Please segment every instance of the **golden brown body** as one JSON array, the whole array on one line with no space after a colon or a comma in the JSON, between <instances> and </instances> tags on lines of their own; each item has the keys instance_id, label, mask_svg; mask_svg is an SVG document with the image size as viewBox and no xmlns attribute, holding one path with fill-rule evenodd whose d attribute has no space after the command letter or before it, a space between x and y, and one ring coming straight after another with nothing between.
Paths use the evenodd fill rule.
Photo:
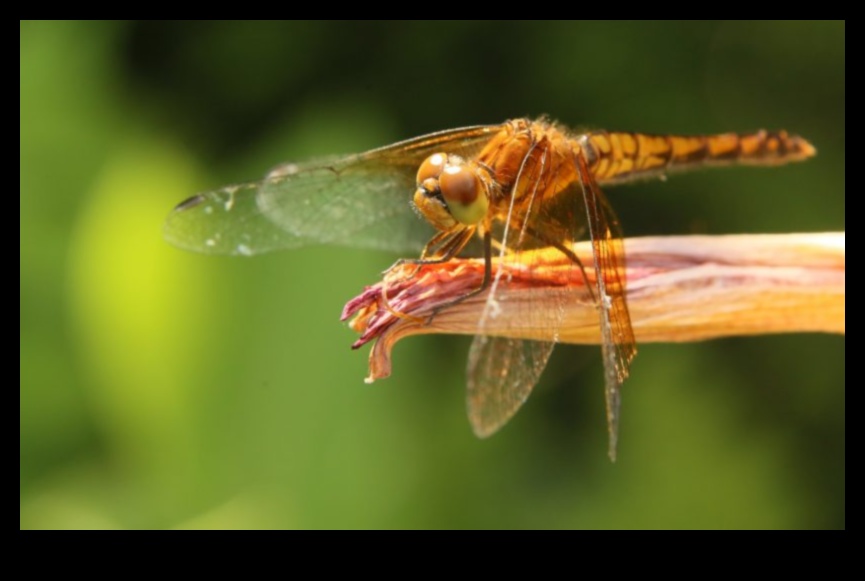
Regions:
<instances>
[{"instance_id":1,"label":"golden brown body","mask_svg":"<svg viewBox=\"0 0 865 581\"><path fill-rule=\"evenodd\" d=\"M640 133L596 131L576 135L570 134L547 122L518 119L507 122L476 158L481 166L489 168L498 187L496 193L501 201L514 195L518 201L529 192L547 198L565 189L579 178L573 157L582 156L593 178L600 184L612 184L661 176L667 172L710 166L738 164L775 165L807 159L815 154L815 148L804 139L783 130L775 132L762 130L749 134L728 133L706 136L653 135ZM520 176L520 184L514 189L516 176Z\"/></svg>"}]
</instances>

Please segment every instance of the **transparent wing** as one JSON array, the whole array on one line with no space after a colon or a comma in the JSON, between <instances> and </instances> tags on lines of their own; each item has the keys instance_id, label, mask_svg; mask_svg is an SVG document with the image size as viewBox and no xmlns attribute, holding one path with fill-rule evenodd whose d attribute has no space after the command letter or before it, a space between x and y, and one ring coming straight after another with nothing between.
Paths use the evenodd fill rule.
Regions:
<instances>
[{"instance_id":1,"label":"transparent wing","mask_svg":"<svg viewBox=\"0 0 865 581\"><path fill-rule=\"evenodd\" d=\"M533 265L525 263L521 251L548 245L538 239L540 229L548 229L553 225L545 220L540 198L545 186L542 172L529 173L522 167L515 181L514 191L526 191L518 203L512 194L507 216L500 217L499 229L493 235L500 242L497 261L500 266L494 275L479 326L479 333L473 341L468 362L467 405L470 422L476 434L481 437L489 436L503 426L518 410L528 397L541 376L556 343L564 314L564 301L571 298L567 292L557 293L557 298L550 299L549 293L544 304L528 299L509 304L504 295L497 292L506 272L521 268L533 271ZM483 335L485 323L503 309L517 310L516 318L536 329L545 330L550 341L521 340ZM538 167L543 167L549 151L540 147L527 153L526 158L536 155L539 159Z\"/></svg>"},{"instance_id":2,"label":"transparent wing","mask_svg":"<svg viewBox=\"0 0 865 581\"><path fill-rule=\"evenodd\" d=\"M417 169L426 157L437 151L453 152L468 157L475 155L499 126L479 126L435 133L357 155L279 166L262 181L230 186L200 194L178 205L165 222L164 233L167 240L181 248L211 254L249 255L319 243L409 252L419 251L434 233L430 226L413 212L411 202Z\"/></svg>"},{"instance_id":3,"label":"transparent wing","mask_svg":"<svg viewBox=\"0 0 865 581\"><path fill-rule=\"evenodd\" d=\"M598 292L603 357L605 372L605 392L609 437L609 457L615 462L617 446L621 384L628 377L630 363L636 353L636 345L626 301L623 238L618 219L589 171L584 157L580 153L576 160L582 188L589 232L591 236Z\"/></svg>"},{"instance_id":4,"label":"transparent wing","mask_svg":"<svg viewBox=\"0 0 865 581\"><path fill-rule=\"evenodd\" d=\"M476 435L483 438L492 435L510 419L527 399L546 365L555 343L476 335L469 353L467 391L467 409L470 422Z\"/></svg>"},{"instance_id":5,"label":"transparent wing","mask_svg":"<svg viewBox=\"0 0 865 581\"><path fill-rule=\"evenodd\" d=\"M213 254L248 255L293 248L315 243L328 243L398 251L418 251L433 233L426 222L413 214L410 203L414 179L406 169L362 164L354 159L344 159L332 165L315 167L303 166L297 172L268 178L259 182L230 186L196 196L178 206L169 216L165 225L165 236L169 242L184 249Z\"/></svg>"}]
</instances>

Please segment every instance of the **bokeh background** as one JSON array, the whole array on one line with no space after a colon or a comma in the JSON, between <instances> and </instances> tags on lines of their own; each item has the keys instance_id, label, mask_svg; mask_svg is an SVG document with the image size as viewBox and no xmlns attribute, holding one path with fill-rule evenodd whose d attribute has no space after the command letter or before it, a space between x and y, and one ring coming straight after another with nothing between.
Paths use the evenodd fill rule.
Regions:
<instances>
[{"instance_id":1,"label":"bokeh background","mask_svg":"<svg viewBox=\"0 0 865 581\"><path fill-rule=\"evenodd\" d=\"M394 377L365 386L367 349L351 352L353 333L337 320L342 306L397 258L386 253L317 247L247 259L200 256L179 251L161 240L161 223L174 204L196 192L261 176L277 162L327 154L355 152L438 129L546 114L573 127L691 133L783 127L812 139L820 155L807 163L775 169L740 168L705 171L607 191L628 235L839 231L845 228L845 26L844 22L676 23L22 22L20 34L20 528L490 528L845 527L845 338L817 334L736 338L703 343L642 345L624 390L619 462L608 462L599 348L561 346L529 403L503 431L485 442L474 438L464 414L464 372L468 338L419 336L396 346Z\"/></svg>"}]
</instances>

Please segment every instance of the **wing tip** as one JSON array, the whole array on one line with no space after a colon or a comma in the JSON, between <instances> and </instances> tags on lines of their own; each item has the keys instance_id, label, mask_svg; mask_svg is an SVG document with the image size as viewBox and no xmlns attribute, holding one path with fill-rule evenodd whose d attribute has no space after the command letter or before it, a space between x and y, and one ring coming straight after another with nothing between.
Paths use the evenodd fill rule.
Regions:
<instances>
[{"instance_id":1,"label":"wing tip","mask_svg":"<svg viewBox=\"0 0 865 581\"><path fill-rule=\"evenodd\" d=\"M199 205L205 201L205 196L201 194L196 195L191 197L184 200L175 206L172 211L177 212L188 210L195 207Z\"/></svg>"},{"instance_id":2,"label":"wing tip","mask_svg":"<svg viewBox=\"0 0 865 581\"><path fill-rule=\"evenodd\" d=\"M473 432L478 439L486 439L493 435L501 428L501 424L497 425L487 425L477 418L473 418L470 414L470 421Z\"/></svg>"}]
</instances>

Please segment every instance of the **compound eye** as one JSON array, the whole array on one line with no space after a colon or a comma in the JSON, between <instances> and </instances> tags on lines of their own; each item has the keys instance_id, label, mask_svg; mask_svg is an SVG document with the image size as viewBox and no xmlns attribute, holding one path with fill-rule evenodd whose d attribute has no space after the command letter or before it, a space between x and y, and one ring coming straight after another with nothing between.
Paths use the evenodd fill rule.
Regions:
<instances>
[{"instance_id":1,"label":"compound eye","mask_svg":"<svg viewBox=\"0 0 865 581\"><path fill-rule=\"evenodd\" d=\"M439 181L441 193L452 215L460 222L467 225L474 225L481 221L487 213L489 201L483 183L473 168L463 164L456 165L448 164L440 176Z\"/></svg>"},{"instance_id":2,"label":"compound eye","mask_svg":"<svg viewBox=\"0 0 865 581\"><path fill-rule=\"evenodd\" d=\"M448 157L442 153L435 153L424 160L420 166L417 175L417 184L422 184L429 179L437 179L443 172Z\"/></svg>"}]
</instances>

